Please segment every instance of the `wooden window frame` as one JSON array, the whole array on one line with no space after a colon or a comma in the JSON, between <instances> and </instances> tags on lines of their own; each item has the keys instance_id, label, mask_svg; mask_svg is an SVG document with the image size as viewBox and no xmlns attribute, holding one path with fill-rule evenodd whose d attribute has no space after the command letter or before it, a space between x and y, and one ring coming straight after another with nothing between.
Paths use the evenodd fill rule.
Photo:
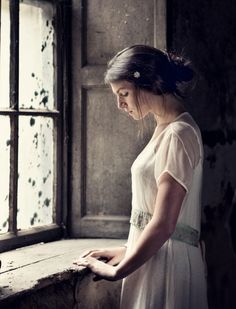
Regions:
<instances>
[{"instance_id":1,"label":"wooden window frame","mask_svg":"<svg viewBox=\"0 0 236 309\"><path fill-rule=\"evenodd\" d=\"M4 115L9 116L11 128L10 161L9 209L9 232L0 235L0 252L5 251L39 242L45 242L59 239L67 235L68 199L69 195L68 176L69 139L70 133L69 123L70 107L70 77L71 27L71 0L42 0L42 2L52 3L55 7L56 12L55 25L56 47L55 53L56 63L55 76L56 86L54 92L57 110L53 110L19 109L19 14L20 0L9 0L10 18L10 107L6 109L0 109L0 116ZM31 228L27 230L17 230L17 199L18 165L18 127L19 115L51 117L54 122L54 127L56 130L54 159L57 178L54 176L53 191L55 195L55 212L53 215L55 223L38 227ZM34 4L34 0L28 2Z\"/></svg>"}]
</instances>

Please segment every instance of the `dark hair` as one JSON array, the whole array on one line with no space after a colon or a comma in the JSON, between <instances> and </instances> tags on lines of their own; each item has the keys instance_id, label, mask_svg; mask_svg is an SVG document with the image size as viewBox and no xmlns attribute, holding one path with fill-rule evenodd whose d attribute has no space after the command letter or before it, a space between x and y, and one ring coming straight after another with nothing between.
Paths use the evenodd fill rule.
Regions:
<instances>
[{"instance_id":1,"label":"dark hair","mask_svg":"<svg viewBox=\"0 0 236 309\"><path fill-rule=\"evenodd\" d=\"M183 57L148 46L144 45L133 45L133 46L126 48L115 55L108 64L107 70L105 74L105 82L110 83L125 80L134 84L137 88L147 90L158 95L168 94L169 93L182 98L185 96L185 87L187 83L193 80L194 74L190 61L183 58Z\"/></svg>"}]
</instances>

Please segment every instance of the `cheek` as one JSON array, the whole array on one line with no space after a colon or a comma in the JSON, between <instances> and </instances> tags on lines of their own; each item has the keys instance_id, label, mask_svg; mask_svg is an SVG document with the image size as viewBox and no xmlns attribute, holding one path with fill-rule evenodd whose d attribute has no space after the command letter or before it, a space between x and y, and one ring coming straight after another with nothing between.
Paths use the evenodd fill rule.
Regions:
<instances>
[{"instance_id":1,"label":"cheek","mask_svg":"<svg viewBox=\"0 0 236 309\"><path fill-rule=\"evenodd\" d=\"M139 107L139 103L138 99L134 96L130 99L130 101L133 107L135 107L135 109L139 110L140 108Z\"/></svg>"},{"instance_id":2,"label":"cheek","mask_svg":"<svg viewBox=\"0 0 236 309\"><path fill-rule=\"evenodd\" d=\"M143 105L142 109L143 113L147 114L149 111L149 107L147 105Z\"/></svg>"},{"instance_id":3,"label":"cheek","mask_svg":"<svg viewBox=\"0 0 236 309\"><path fill-rule=\"evenodd\" d=\"M149 113L150 111L148 107L149 106L142 104L144 105L139 106L141 107L137 109L139 115L139 119L145 118Z\"/></svg>"}]
</instances>

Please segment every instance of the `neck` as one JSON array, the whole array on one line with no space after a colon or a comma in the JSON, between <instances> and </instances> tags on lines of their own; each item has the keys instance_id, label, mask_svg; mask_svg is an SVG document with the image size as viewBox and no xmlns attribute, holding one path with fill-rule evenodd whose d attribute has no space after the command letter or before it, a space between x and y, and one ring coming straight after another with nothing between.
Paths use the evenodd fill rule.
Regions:
<instances>
[{"instance_id":1,"label":"neck","mask_svg":"<svg viewBox=\"0 0 236 309\"><path fill-rule=\"evenodd\" d=\"M151 108L151 112L153 113L158 125L163 125L168 124L181 114L186 111L183 105L183 102L179 100L172 95L167 94L169 95L159 96L158 97L158 103L157 101L153 107L155 108Z\"/></svg>"}]
</instances>

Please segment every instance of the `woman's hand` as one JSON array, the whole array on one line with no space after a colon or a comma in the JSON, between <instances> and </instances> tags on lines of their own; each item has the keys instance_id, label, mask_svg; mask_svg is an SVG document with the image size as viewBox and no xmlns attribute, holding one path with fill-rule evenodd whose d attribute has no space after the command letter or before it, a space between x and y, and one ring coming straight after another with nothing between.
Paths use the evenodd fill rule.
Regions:
<instances>
[{"instance_id":1,"label":"woman's hand","mask_svg":"<svg viewBox=\"0 0 236 309\"><path fill-rule=\"evenodd\" d=\"M126 247L124 246L120 247L108 248L103 249L99 249L91 250L86 252L80 256L80 258L91 257L101 260L107 261L105 262L108 264L114 266L119 264L124 257L126 252Z\"/></svg>"},{"instance_id":2,"label":"woman's hand","mask_svg":"<svg viewBox=\"0 0 236 309\"><path fill-rule=\"evenodd\" d=\"M97 280L105 279L110 281L114 281L117 280L116 275L116 267L103 262L93 257L89 256L85 257L82 257L72 263L75 264L79 266L83 266L89 268L93 273L97 275L98 276L94 278L94 281L99 281Z\"/></svg>"},{"instance_id":3,"label":"woman's hand","mask_svg":"<svg viewBox=\"0 0 236 309\"><path fill-rule=\"evenodd\" d=\"M73 262L73 264L80 266L88 267L91 271L97 275L94 280L104 279L109 280L117 280L116 275L116 269L114 266L118 265L123 259L125 255L126 251L126 246L121 246L123 247L108 248L104 249L97 249L88 251L83 254L82 255L79 259Z\"/></svg>"}]
</instances>

